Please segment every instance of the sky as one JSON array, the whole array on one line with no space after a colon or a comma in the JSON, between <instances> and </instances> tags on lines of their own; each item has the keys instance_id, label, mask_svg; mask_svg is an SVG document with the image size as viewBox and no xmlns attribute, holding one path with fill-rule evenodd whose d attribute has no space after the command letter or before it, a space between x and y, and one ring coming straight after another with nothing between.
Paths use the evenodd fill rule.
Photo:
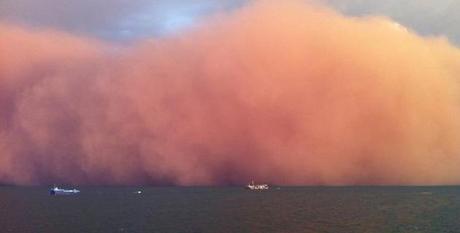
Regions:
<instances>
[{"instance_id":1,"label":"sky","mask_svg":"<svg viewBox=\"0 0 460 233\"><path fill-rule=\"evenodd\" d=\"M24 185L46 184L163 185L241 185L251 181L285 185L431 185L460 184L460 55L458 29L453 27L458 18L458 1L363 1L353 0L301 1L297 0L207 1L82 0L78 1L38 0L2 0L0 4L0 183Z\"/></svg>"},{"instance_id":2,"label":"sky","mask_svg":"<svg viewBox=\"0 0 460 233\"><path fill-rule=\"evenodd\" d=\"M220 1L206 0L193 1L167 0L78 0L63 1L59 0L3 0L0 4L0 20L31 25L38 27L51 27L66 31L113 40L130 40L165 35L192 26L196 21L205 16L218 12L225 11L240 7L245 2L241 0L224 0Z\"/></svg>"},{"instance_id":3,"label":"sky","mask_svg":"<svg viewBox=\"0 0 460 233\"><path fill-rule=\"evenodd\" d=\"M154 36L161 36L185 29L197 23L200 18L216 13L235 10L247 4L250 0L195 0L191 1L169 0L71 0L64 1L57 0L1 0L0 5L0 20L40 27L50 27L66 31L112 40L127 41ZM369 0L316 0L347 14L355 16L376 15L383 15L391 18L395 21L423 35L445 36L455 43L460 44L460 16L460 2L455 0L389 0L385 1Z\"/></svg>"}]
</instances>

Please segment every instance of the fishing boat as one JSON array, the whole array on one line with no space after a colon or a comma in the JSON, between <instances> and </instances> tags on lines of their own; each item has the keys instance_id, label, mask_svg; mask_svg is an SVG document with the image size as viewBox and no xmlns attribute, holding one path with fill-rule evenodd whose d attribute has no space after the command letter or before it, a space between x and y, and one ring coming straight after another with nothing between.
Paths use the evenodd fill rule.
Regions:
<instances>
[{"instance_id":1,"label":"fishing boat","mask_svg":"<svg viewBox=\"0 0 460 233\"><path fill-rule=\"evenodd\" d=\"M251 183L246 186L247 189L256 191L261 190L267 190L269 189L269 185L267 184L255 184L253 180Z\"/></svg>"},{"instance_id":2,"label":"fishing boat","mask_svg":"<svg viewBox=\"0 0 460 233\"><path fill-rule=\"evenodd\" d=\"M50 189L49 193L51 194L49 195L71 195L80 193L80 191L76 189L63 189L59 188L56 186L53 187L55 188Z\"/></svg>"}]
</instances>

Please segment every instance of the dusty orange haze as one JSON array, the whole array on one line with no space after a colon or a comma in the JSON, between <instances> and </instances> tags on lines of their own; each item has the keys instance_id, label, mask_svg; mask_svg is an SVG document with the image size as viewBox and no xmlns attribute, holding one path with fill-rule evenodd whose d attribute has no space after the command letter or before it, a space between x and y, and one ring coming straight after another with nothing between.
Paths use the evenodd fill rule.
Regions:
<instances>
[{"instance_id":1,"label":"dusty orange haze","mask_svg":"<svg viewBox=\"0 0 460 233\"><path fill-rule=\"evenodd\" d=\"M423 38L383 17L353 18L344 16L324 7L299 2L259 1L236 11L214 16L189 31L165 38L138 42L131 46L121 46L51 30L20 27L3 23L0 27L0 183L29 184L69 183L78 184L170 184L183 185L238 184L252 180L281 184L460 184L460 51L443 38Z\"/></svg>"}]
</instances>

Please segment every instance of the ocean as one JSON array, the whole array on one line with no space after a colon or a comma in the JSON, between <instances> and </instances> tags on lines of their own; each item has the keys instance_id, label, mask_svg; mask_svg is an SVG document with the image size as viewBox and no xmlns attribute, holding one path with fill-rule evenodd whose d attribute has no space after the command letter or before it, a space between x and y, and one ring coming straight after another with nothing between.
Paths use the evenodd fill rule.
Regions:
<instances>
[{"instance_id":1,"label":"ocean","mask_svg":"<svg viewBox=\"0 0 460 233\"><path fill-rule=\"evenodd\" d=\"M444 233L460 233L460 187L369 187L365 186L353 187L275 187L267 191L251 191L238 187L79 187L81 194L70 196L49 196L48 191L49 187L26 187L0 186L0 232L37 233L85 233L148 232L171 233L237 233L241 232L254 233L371 233L375 232L390 233L419 233L423 232ZM141 190L142 194L137 194L136 190Z\"/></svg>"}]
</instances>

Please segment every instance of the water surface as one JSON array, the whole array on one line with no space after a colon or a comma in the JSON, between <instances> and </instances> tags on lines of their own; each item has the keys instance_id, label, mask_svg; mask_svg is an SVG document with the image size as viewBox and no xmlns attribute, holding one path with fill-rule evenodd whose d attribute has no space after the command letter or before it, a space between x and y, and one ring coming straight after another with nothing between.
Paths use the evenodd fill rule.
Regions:
<instances>
[{"instance_id":1,"label":"water surface","mask_svg":"<svg viewBox=\"0 0 460 233\"><path fill-rule=\"evenodd\" d=\"M48 196L48 187L20 187L2 186L0 190L0 232L40 233L103 232L113 233L118 232L211 233L243 232L254 233L316 233L391 232L412 233L420 232L447 233L460 233L460 187L282 187L263 192L253 192L237 187L195 187L191 188L165 187L80 187L81 193L75 196ZM136 190L142 190L142 194L135 194Z\"/></svg>"}]
</instances>

